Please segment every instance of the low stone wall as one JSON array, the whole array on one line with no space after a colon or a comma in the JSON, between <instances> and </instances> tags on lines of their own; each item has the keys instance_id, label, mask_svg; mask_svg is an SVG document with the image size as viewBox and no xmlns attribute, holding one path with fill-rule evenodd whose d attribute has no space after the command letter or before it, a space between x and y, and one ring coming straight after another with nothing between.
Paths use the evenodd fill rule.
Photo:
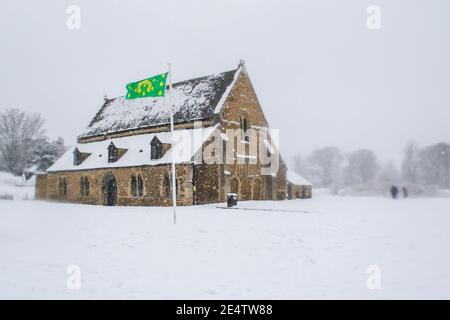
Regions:
<instances>
[{"instance_id":1,"label":"low stone wall","mask_svg":"<svg viewBox=\"0 0 450 320\"><path fill-rule=\"evenodd\" d=\"M163 182L164 176L169 174L168 165L162 165L160 166L150 166L126 168L99 169L93 170L53 172L40 176L36 181L36 193L38 199L45 199L70 202L101 205L105 204L105 193L103 180L106 175L111 175L115 177L117 184L117 191L116 204L125 206L130 205L141 206L139 205L154 206L172 206L172 200L171 195L166 196L164 190ZM192 204L192 170L189 165L176 166L179 189L178 189L177 205L188 205ZM144 191L142 196L133 196L131 189L131 175L141 175L144 183ZM87 177L89 184L89 195L82 195L80 183L82 177ZM66 193L65 195L59 187L59 179L65 179L66 183Z\"/></svg>"}]
</instances>

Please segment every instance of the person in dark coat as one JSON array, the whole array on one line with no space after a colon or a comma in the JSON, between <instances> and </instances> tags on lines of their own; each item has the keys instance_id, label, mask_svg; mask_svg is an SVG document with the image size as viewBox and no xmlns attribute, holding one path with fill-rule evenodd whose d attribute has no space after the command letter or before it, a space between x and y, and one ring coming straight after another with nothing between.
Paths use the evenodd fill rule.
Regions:
<instances>
[{"instance_id":1,"label":"person in dark coat","mask_svg":"<svg viewBox=\"0 0 450 320\"><path fill-rule=\"evenodd\" d=\"M393 199L396 199L398 194L398 188L396 186L392 185L390 189L391 195Z\"/></svg>"},{"instance_id":2,"label":"person in dark coat","mask_svg":"<svg viewBox=\"0 0 450 320\"><path fill-rule=\"evenodd\" d=\"M406 187L404 187L402 188L403 194L403 198L407 198L408 196L408 192Z\"/></svg>"}]
</instances>

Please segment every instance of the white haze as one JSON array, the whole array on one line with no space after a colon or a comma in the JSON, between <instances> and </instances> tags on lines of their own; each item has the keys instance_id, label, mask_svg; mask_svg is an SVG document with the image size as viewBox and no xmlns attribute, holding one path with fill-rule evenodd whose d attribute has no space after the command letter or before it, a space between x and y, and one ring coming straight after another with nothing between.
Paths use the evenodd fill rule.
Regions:
<instances>
[{"instance_id":1,"label":"white haze","mask_svg":"<svg viewBox=\"0 0 450 320\"><path fill-rule=\"evenodd\" d=\"M110 97L123 95L125 83L165 71L167 61L173 62L174 81L225 71L236 67L240 58L244 59L264 111L272 128L281 128L281 145L286 159L298 152L305 154L316 148L333 145L347 151L364 147L373 149L382 160L400 160L402 147L411 139L423 145L450 140L450 94L450 37L450 1L367 1L363 0L345 1L239 1L235 0L219 1L28 1L16 0L2 3L0 13L0 111L13 107L40 113L44 116L50 137L61 136L71 145L102 104L104 91ZM371 31L366 28L366 8L372 4L380 5L382 12L382 30ZM81 7L81 30L66 29L66 8L73 3Z\"/></svg>"}]
</instances>

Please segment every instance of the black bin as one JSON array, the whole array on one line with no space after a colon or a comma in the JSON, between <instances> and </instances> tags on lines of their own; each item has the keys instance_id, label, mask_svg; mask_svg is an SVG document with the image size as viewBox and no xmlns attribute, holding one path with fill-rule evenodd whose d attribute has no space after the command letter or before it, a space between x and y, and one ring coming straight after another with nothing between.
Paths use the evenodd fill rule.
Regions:
<instances>
[{"instance_id":1,"label":"black bin","mask_svg":"<svg viewBox=\"0 0 450 320\"><path fill-rule=\"evenodd\" d=\"M237 205L237 194L235 193L228 193L227 196L227 207L232 207L236 205Z\"/></svg>"}]
</instances>

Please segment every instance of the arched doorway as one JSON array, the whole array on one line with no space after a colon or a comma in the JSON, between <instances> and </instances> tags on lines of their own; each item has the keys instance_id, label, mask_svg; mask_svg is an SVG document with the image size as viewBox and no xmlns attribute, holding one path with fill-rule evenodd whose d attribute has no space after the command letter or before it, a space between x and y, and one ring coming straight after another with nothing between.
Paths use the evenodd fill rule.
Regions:
<instances>
[{"instance_id":1,"label":"arched doorway","mask_svg":"<svg viewBox=\"0 0 450 320\"><path fill-rule=\"evenodd\" d=\"M237 193L235 194L239 195L239 180L237 178L233 177L230 181L230 192L233 193Z\"/></svg>"},{"instance_id":2,"label":"arched doorway","mask_svg":"<svg viewBox=\"0 0 450 320\"><path fill-rule=\"evenodd\" d=\"M261 200L261 180L259 179L255 179L253 182L253 200Z\"/></svg>"},{"instance_id":3,"label":"arched doorway","mask_svg":"<svg viewBox=\"0 0 450 320\"><path fill-rule=\"evenodd\" d=\"M115 177L115 176L110 173L109 173L104 176L102 184L102 190L104 202L104 205L109 206L115 206L117 201L117 181Z\"/></svg>"},{"instance_id":4,"label":"arched doorway","mask_svg":"<svg viewBox=\"0 0 450 320\"><path fill-rule=\"evenodd\" d=\"M288 182L287 189L287 196L288 200L291 200L292 198L292 185L289 183Z\"/></svg>"}]
</instances>

